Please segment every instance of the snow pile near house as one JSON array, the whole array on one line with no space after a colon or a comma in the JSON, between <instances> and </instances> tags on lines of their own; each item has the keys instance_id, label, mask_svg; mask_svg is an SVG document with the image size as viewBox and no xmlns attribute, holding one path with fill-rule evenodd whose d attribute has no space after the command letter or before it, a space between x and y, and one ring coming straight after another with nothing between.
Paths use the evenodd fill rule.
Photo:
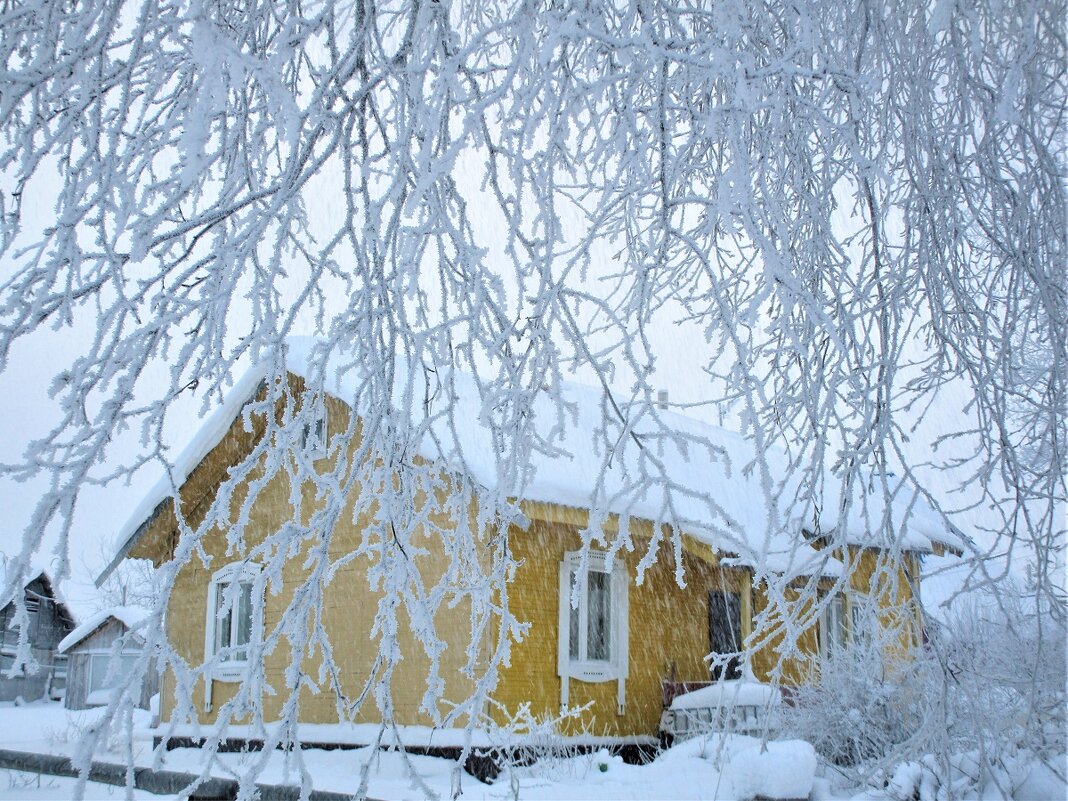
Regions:
<instances>
[{"instance_id":1,"label":"snow pile near house","mask_svg":"<svg viewBox=\"0 0 1068 801\"><path fill-rule=\"evenodd\" d=\"M717 682L705 687L675 697L669 708L673 710L683 710L740 706L751 706L766 707L779 703L781 699L779 691L771 685L741 679Z\"/></svg>"},{"instance_id":2,"label":"snow pile near house","mask_svg":"<svg viewBox=\"0 0 1068 801\"><path fill-rule=\"evenodd\" d=\"M812 791L817 764L816 754L812 746L803 740L785 740L754 744L731 751L724 761L722 772L724 783L729 786L732 796L740 800L757 798L774 799L807 799Z\"/></svg>"},{"instance_id":3,"label":"snow pile near house","mask_svg":"<svg viewBox=\"0 0 1068 801\"><path fill-rule=\"evenodd\" d=\"M1063 778L1068 764L1062 754L1050 764L1025 748L1004 757L991 769L982 769L977 752L954 753L949 755L949 770L950 782L960 797L973 797L1006 801L1035 801L1042 799L1068 798L1068 785ZM940 787L939 777L946 773L946 766L940 764L932 755L926 755L921 760L904 762L895 769L887 785L887 796L892 799L932 799L944 797L946 792Z\"/></svg>"},{"instance_id":4,"label":"snow pile near house","mask_svg":"<svg viewBox=\"0 0 1068 801\"><path fill-rule=\"evenodd\" d=\"M114 618L124 624L127 630L133 630L151 615L150 611L141 607L133 606L116 606L98 611L89 617L61 640L57 648L59 653L63 653L89 636L110 619Z\"/></svg>"}]
</instances>

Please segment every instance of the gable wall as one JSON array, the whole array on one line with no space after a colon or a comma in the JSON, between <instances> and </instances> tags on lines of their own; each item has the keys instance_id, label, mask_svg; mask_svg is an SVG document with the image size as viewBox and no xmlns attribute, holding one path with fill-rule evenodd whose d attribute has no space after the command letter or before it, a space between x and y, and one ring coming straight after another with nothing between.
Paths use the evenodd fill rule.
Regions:
<instances>
[{"instance_id":1,"label":"gable wall","mask_svg":"<svg viewBox=\"0 0 1068 801\"><path fill-rule=\"evenodd\" d=\"M125 625L120 621L114 618L110 618L95 631L75 646L69 649L69 653L81 652L93 650L100 651L110 651L116 639L123 636L127 630Z\"/></svg>"},{"instance_id":2,"label":"gable wall","mask_svg":"<svg viewBox=\"0 0 1068 801\"><path fill-rule=\"evenodd\" d=\"M0 672L0 701L9 701L20 697L26 700L34 700L45 695L51 687L52 669L56 646L74 628L68 619L60 612L49 583L42 577L37 577L27 585L25 592L30 596L39 600L39 609L29 614L30 619L28 632L31 654L39 666L37 671L9 678L5 672ZM15 605L12 601L0 611L0 637L6 649L13 653L17 645L19 634L18 630L10 625L15 615Z\"/></svg>"},{"instance_id":3,"label":"gable wall","mask_svg":"<svg viewBox=\"0 0 1068 801\"><path fill-rule=\"evenodd\" d=\"M293 698L287 689L286 670L290 662L291 644L281 631L283 617L296 589L308 574L305 563L310 547L306 544L299 554L293 554L285 561L280 584L266 592L264 607L264 636L277 640L264 657L264 678L277 694L263 698L265 720L277 719L284 704L299 697L300 717L305 722L337 723L341 709L364 692L380 647L372 632L382 594L370 591L369 559L361 556L341 566L315 602L341 674L320 679L321 651L303 658L304 689ZM213 561L206 567L196 560L179 571L168 612L168 637L174 648L194 667L204 661L208 586L215 572L241 555L225 553L225 539L220 531L205 538L204 548ZM403 659L395 666L392 679L394 712L400 722L433 725L435 721L420 710L431 662L402 612L397 641ZM434 618L448 645L440 657L439 674L444 682L446 699L460 700L470 693L471 682L461 675L470 620L469 604L462 602L450 609L443 604ZM246 535L250 545L265 542L291 514L289 480L277 474L261 491L250 512ZM334 561L362 547L381 543L369 514L353 523L351 501L330 535L329 558ZM210 710L200 680L195 693L200 721L214 721L221 706L234 697L236 682L213 680ZM425 553L414 557L428 587L450 567L428 536ZM330 433L335 433L348 421L347 407L328 397ZM162 715L165 720L175 711L174 674L169 671L165 676ZM378 721L380 717L371 694L353 718L358 722ZM317 505L310 482L302 488L302 504L306 514ZM247 486L235 494L234 511L246 496ZM192 517L202 520L205 506L200 506ZM436 518L436 524L451 527L453 522Z\"/></svg>"}]
</instances>

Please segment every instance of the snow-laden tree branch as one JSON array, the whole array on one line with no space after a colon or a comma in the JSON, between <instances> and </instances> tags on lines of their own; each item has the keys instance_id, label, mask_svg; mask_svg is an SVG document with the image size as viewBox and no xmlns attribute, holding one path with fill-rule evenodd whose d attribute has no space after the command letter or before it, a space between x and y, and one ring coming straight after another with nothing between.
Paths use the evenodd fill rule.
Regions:
<instances>
[{"instance_id":1,"label":"snow-laden tree branch","mask_svg":"<svg viewBox=\"0 0 1068 801\"><path fill-rule=\"evenodd\" d=\"M704 335L692 369L707 375L706 413L735 421L754 442L754 457L732 467L759 475L769 510L764 545L734 536L714 496L701 498L728 551L751 559L777 598L783 586L761 559L773 534L812 520L829 497L841 519L916 493L940 510L982 509L992 529L975 555L1007 551L1033 565L1037 591L1058 611L1063 593L1066 376L1063 3L799 2L246 2L22 2L0 4L0 213L0 367L39 331L68 328L84 334L82 350L57 374L51 390L62 418L0 475L17 480L44 473L51 484L25 528L24 565L49 528L60 531L64 555L76 501L84 486L120 479L152 463L171 468L163 431L173 402L191 392L209 409L248 363L272 362L264 396L246 409L267 431L200 520L183 520L174 562L161 573L167 596L182 565L204 554L203 537L218 524L236 552L248 553L243 530L256 491L278 473L315 484L314 509L294 491L292 522L250 550L265 566L257 591L280 581L282 562L300 553L308 578L260 649L291 648L287 714L295 721L301 684L335 689L340 720L372 701L389 721L397 616L404 609L432 662L424 708L449 724L474 719L523 625L508 612L509 542L532 453L555 453L570 413L559 383L573 370L601 384L603 418L591 447L603 464L586 541L630 549L628 529L603 533L604 511L664 489L658 521L677 533L691 523L674 502L688 493L661 461L665 442L714 447L672 427L655 404L656 329L681 321ZM343 514L372 521L350 559L369 557L382 600L376 625L380 662L361 695L345 696L317 605L338 566L330 535ZM470 699L446 714L439 709L434 610L463 597L471 602ZM472 375L495 453L493 488L472 483L457 444L456 369ZM330 446L334 468L322 475L291 452L310 410L341 382L357 416ZM322 335L302 400L284 380L287 335L312 329ZM413 557L415 532L429 532L455 566L444 578L422 576ZM140 434L141 457L102 475L111 441L128 428ZM263 678L254 674L224 713L258 719ZM930 466L950 468L964 491L959 503L926 490ZM157 639L189 705L198 669ZM455 470L447 474L414 456L423 439L436 437ZM927 465L909 439L934 427L947 456ZM43 231L23 220L29 196L54 202L54 220ZM885 549L900 552L902 520L875 519ZM627 452L638 468L617 491L603 477ZM962 388L968 405L932 421L945 390ZM537 397L555 403L557 429L534 425ZM770 448L787 450L788 476L769 465ZM304 654L322 656L317 678L299 671ZM250 495L231 495L248 478Z\"/></svg>"}]
</instances>

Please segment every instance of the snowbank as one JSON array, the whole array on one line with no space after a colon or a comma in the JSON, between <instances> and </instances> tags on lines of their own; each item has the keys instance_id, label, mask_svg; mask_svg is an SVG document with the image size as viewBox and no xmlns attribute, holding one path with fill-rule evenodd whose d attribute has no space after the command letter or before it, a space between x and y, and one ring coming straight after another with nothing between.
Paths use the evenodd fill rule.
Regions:
<instances>
[{"instance_id":1,"label":"snowbank","mask_svg":"<svg viewBox=\"0 0 1068 801\"><path fill-rule=\"evenodd\" d=\"M722 771L724 782L728 784L737 799L750 799L758 797L770 799L807 799L812 791L817 763L815 751L809 743L800 740L768 741L765 746L755 745L732 752L726 760Z\"/></svg>"}]
</instances>

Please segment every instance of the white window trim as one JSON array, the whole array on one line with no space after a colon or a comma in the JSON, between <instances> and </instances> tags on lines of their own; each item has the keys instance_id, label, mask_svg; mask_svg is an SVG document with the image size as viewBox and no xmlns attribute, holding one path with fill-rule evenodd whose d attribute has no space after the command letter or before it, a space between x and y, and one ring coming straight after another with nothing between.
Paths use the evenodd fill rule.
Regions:
<instances>
[{"instance_id":1,"label":"white window trim","mask_svg":"<svg viewBox=\"0 0 1068 801\"><path fill-rule=\"evenodd\" d=\"M219 681L239 681L245 673L249 663L248 659L219 661L215 650L216 626L218 622L217 589L220 585L231 584L247 579L254 582L251 607L252 618L249 644L250 648L261 639L262 625L262 603L257 603L257 594L255 582L261 571L261 567L257 564L245 562L234 562L222 568L214 574L208 586L206 623L205 630L205 663L210 665L209 672L210 678ZM236 615L230 619L233 626ZM258 596L262 600L262 587ZM236 602L231 611L236 612Z\"/></svg>"},{"instance_id":2,"label":"white window trim","mask_svg":"<svg viewBox=\"0 0 1068 801\"><path fill-rule=\"evenodd\" d=\"M582 551L566 552L559 566L558 665L558 674L561 679L561 708L567 708L569 704L569 685L572 678L586 682L599 683L613 680L617 682L617 714L624 715L625 701L625 685L629 669L628 576L623 560L618 557L614 559L611 572L610 597L611 609L610 660L570 659L570 621L572 584L571 575L582 567ZM589 551L586 562L586 570L606 573L607 553ZM587 603L584 580L579 602L580 616Z\"/></svg>"}]
</instances>

